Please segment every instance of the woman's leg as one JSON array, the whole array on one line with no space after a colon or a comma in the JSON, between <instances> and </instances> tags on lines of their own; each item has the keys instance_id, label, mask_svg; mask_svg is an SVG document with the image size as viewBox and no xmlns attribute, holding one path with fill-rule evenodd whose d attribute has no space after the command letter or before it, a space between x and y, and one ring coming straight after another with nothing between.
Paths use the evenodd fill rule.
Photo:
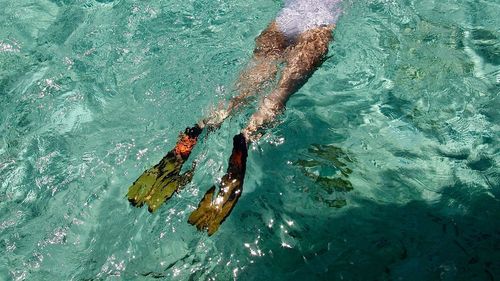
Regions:
<instances>
[{"instance_id":1,"label":"woman's leg","mask_svg":"<svg viewBox=\"0 0 500 281\"><path fill-rule=\"evenodd\" d=\"M328 50L328 45L332 38L333 25L332 25L312 29L304 32L297 39L295 43L288 48L285 56L286 64L281 77L276 88L266 97L262 101L257 112L252 115L248 125L243 132L247 140L256 140L259 136L256 132L268 123L272 122L276 116L283 110L289 97L300 88L313 72L321 63Z\"/></svg>"},{"instance_id":2,"label":"woman's leg","mask_svg":"<svg viewBox=\"0 0 500 281\"><path fill-rule=\"evenodd\" d=\"M238 95L230 99L227 109L220 109L215 111L207 118L202 121L202 126L209 125L217 127L225 119L235 110L257 94L265 87L267 83L275 79L278 69L278 65L283 59L284 52L287 46L287 41L285 36L278 28L274 20L268 26L256 39L256 45L254 50L253 57L248 66L241 74L236 85Z\"/></svg>"}]
</instances>

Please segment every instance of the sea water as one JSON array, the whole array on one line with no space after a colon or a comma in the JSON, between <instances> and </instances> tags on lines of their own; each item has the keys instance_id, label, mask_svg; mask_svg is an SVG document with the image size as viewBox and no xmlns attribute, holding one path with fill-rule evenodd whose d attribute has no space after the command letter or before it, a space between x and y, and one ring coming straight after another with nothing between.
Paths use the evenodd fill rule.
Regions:
<instances>
[{"instance_id":1,"label":"sea water","mask_svg":"<svg viewBox=\"0 0 500 281\"><path fill-rule=\"evenodd\" d=\"M127 0L0 0L0 280L449 280L500 280L500 170L499 166L500 78L500 4L495 0L386 0L344 1L327 60L288 102L286 112L259 142L250 147L243 196L218 232L210 238L186 222L203 195L225 172L233 135L244 126L256 103L239 112L214 133L204 134L191 157L198 165L192 182L154 213L128 205L125 195L131 183L173 147L179 133L235 94L235 82L253 53L254 39L281 10L282 1L204 0L137 1Z\"/></svg>"}]
</instances>

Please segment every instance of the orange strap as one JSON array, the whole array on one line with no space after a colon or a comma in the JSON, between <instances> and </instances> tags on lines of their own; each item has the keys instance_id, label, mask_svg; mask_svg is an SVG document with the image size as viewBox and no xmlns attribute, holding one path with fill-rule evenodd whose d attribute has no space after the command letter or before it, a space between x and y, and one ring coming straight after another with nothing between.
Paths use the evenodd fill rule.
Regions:
<instances>
[{"instance_id":1,"label":"orange strap","mask_svg":"<svg viewBox=\"0 0 500 281\"><path fill-rule=\"evenodd\" d=\"M188 158L193 148L197 141L196 137L191 138L191 137L185 134L182 134L176 145L174 149L175 154L180 156L184 159Z\"/></svg>"}]
</instances>

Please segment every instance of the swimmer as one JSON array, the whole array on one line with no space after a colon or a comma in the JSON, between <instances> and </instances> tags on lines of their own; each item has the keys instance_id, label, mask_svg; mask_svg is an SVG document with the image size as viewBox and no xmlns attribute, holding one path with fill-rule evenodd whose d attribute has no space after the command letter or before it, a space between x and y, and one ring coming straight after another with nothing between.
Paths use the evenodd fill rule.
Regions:
<instances>
[{"instance_id":1,"label":"swimmer","mask_svg":"<svg viewBox=\"0 0 500 281\"><path fill-rule=\"evenodd\" d=\"M251 61L246 70L242 72L236 86L239 94L231 99L226 108L215 111L209 116L181 133L175 147L156 165L142 174L129 189L127 196L132 205L140 207L146 203L149 211L153 212L191 179L194 167L180 175L181 167L188 158L200 135L205 128L212 130L218 128L225 119L250 100L262 93L267 84L276 79L280 64L284 65L277 83L268 95L261 98L258 109L251 117L246 127L233 138L233 149L229 160L227 172L222 179L218 193L215 196L215 185L208 190L200 202L196 210L191 213L188 222L194 225L200 230L206 230L210 236L217 231L220 225L231 212L242 193L249 144L258 140L279 114L283 112L287 101L306 81L323 60L328 51L328 46L332 38L332 33L339 15L341 0L285 0L285 6L278 15L256 39L256 44Z\"/></svg>"}]
</instances>

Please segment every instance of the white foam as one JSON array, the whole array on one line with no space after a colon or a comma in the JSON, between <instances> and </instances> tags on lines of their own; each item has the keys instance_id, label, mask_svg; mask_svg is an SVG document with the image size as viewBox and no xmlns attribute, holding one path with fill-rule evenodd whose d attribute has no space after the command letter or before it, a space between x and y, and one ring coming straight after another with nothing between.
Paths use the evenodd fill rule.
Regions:
<instances>
[{"instance_id":1,"label":"white foam","mask_svg":"<svg viewBox=\"0 0 500 281\"><path fill-rule=\"evenodd\" d=\"M278 15L276 19L276 22L282 32L289 36L293 37L307 30L320 26L335 24L342 11L340 7L342 0L285 0L285 6Z\"/></svg>"}]
</instances>

